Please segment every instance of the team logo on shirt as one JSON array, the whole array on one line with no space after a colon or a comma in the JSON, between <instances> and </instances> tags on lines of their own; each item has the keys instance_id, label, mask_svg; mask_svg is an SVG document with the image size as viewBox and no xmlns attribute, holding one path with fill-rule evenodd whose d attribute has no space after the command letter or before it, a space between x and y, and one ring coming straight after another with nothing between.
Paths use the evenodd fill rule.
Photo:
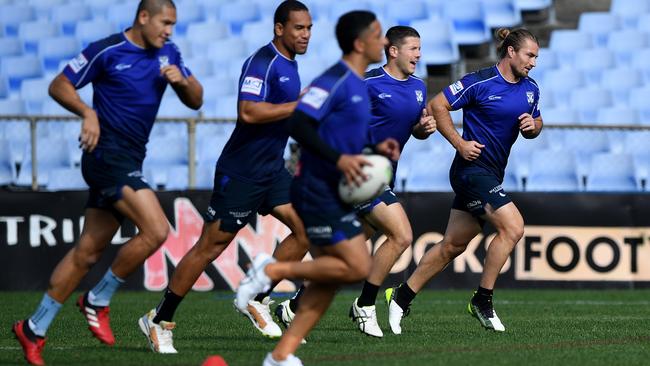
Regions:
<instances>
[{"instance_id":1,"label":"team logo on shirt","mask_svg":"<svg viewBox=\"0 0 650 366\"><path fill-rule=\"evenodd\" d=\"M261 93L263 85L263 80L252 76L247 76L244 80L241 87L241 93L248 93L253 94L259 96Z\"/></svg>"},{"instance_id":2,"label":"team logo on shirt","mask_svg":"<svg viewBox=\"0 0 650 366\"><path fill-rule=\"evenodd\" d=\"M71 60L68 64L72 70L75 74L79 72L88 62L82 52L78 56Z\"/></svg>"},{"instance_id":3,"label":"team logo on shirt","mask_svg":"<svg viewBox=\"0 0 650 366\"><path fill-rule=\"evenodd\" d=\"M457 94L464 89L464 87L461 81L458 81L453 84L450 85L449 88L453 96Z\"/></svg>"},{"instance_id":4,"label":"team logo on shirt","mask_svg":"<svg viewBox=\"0 0 650 366\"><path fill-rule=\"evenodd\" d=\"M281 76L280 78L279 76L279 81L282 83L284 83L290 80L290 77L285 76Z\"/></svg>"},{"instance_id":5,"label":"team logo on shirt","mask_svg":"<svg viewBox=\"0 0 650 366\"><path fill-rule=\"evenodd\" d=\"M393 96L390 94L386 93L382 93L378 95L378 98L383 99L390 98Z\"/></svg>"},{"instance_id":6,"label":"team logo on shirt","mask_svg":"<svg viewBox=\"0 0 650 366\"><path fill-rule=\"evenodd\" d=\"M159 63L159 65L161 69L170 65L168 56L160 56L158 57Z\"/></svg>"},{"instance_id":7,"label":"team logo on shirt","mask_svg":"<svg viewBox=\"0 0 650 366\"><path fill-rule=\"evenodd\" d=\"M528 91L526 92L527 100L529 105L532 106L534 102L534 92L532 91Z\"/></svg>"},{"instance_id":8,"label":"team logo on shirt","mask_svg":"<svg viewBox=\"0 0 650 366\"><path fill-rule=\"evenodd\" d=\"M416 99L418 103L422 103L423 101L423 94L422 90L415 90Z\"/></svg>"},{"instance_id":9,"label":"team logo on shirt","mask_svg":"<svg viewBox=\"0 0 650 366\"><path fill-rule=\"evenodd\" d=\"M329 92L323 89L316 87L310 87L306 93L302 98L302 102L316 109L320 109L327 99L329 95Z\"/></svg>"}]
</instances>

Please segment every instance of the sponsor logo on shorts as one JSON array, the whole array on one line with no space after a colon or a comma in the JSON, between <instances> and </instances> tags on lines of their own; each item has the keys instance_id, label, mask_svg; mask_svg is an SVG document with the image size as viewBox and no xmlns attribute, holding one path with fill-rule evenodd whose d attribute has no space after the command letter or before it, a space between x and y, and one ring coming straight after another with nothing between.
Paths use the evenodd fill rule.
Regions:
<instances>
[{"instance_id":1,"label":"sponsor logo on shorts","mask_svg":"<svg viewBox=\"0 0 650 366\"><path fill-rule=\"evenodd\" d=\"M503 189L502 185L498 185L489 190L489 193L492 194L496 193L500 191L503 191Z\"/></svg>"},{"instance_id":2,"label":"sponsor logo on shorts","mask_svg":"<svg viewBox=\"0 0 650 366\"><path fill-rule=\"evenodd\" d=\"M68 65L76 75L82 68L88 64L88 62L83 53L80 53L80 54L69 62Z\"/></svg>"},{"instance_id":3,"label":"sponsor logo on shorts","mask_svg":"<svg viewBox=\"0 0 650 366\"><path fill-rule=\"evenodd\" d=\"M250 210L246 211L229 211L228 214L235 218L246 218L250 215L252 211Z\"/></svg>"},{"instance_id":4,"label":"sponsor logo on shorts","mask_svg":"<svg viewBox=\"0 0 650 366\"><path fill-rule=\"evenodd\" d=\"M332 235L332 230L331 226L311 226L306 228L307 233L310 237L323 238L330 238Z\"/></svg>"},{"instance_id":5,"label":"sponsor logo on shorts","mask_svg":"<svg viewBox=\"0 0 650 366\"><path fill-rule=\"evenodd\" d=\"M339 220L342 222L352 222L356 220L357 218L356 213L353 212L353 213L348 214L344 216Z\"/></svg>"},{"instance_id":6,"label":"sponsor logo on shorts","mask_svg":"<svg viewBox=\"0 0 650 366\"><path fill-rule=\"evenodd\" d=\"M453 96L457 94L464 89L464 87L461 81L458 81L453 84L450 85L449 88Z\"/></svg>"},{"instance_id":7,"label":"sponsor logo on shorts","mask_svg":"<svg viewBox=\"0 0 650 366\"><path fill-rule=\"evenodd\" d=\"M216 211L210 206L208 206L207 211L209 216L212 218L216 215Z\"/></svg>"},{"instance_id":8,"label":"sponsor logo on shorts","mask_svg":"<svg viewBox=\"0 0 650 366\"><path fill-rule=\"evenodd\" d=\"M137 171L133 171L127 174L128 177L142 178L143 176L142 172L139 170L135 170Z\"/></svg>"},{"instance_id":9,"label":"sponsor logo on shorts","mask_svg":"<svg viewBox=\"0 0 650 366\"><path fill-rule=\"evenodd\" d=\"M469 208L470 210L482 207L482 202L479 200L473 200L475 201L468 202L466 206L468 210Z\"/></svg>"},{"instance_id":10,"label":"sponsor logo on shorts","mask_svg":"<svg viewBox=\"0 0 650 366\"><path fill-rule=\"evenodd\" d=\"M242 83L241 90L242 93L246 93L253 94L259 96L261 93L264 81L256 77L251 76L247 76Z\"/></svg>"}]
</instances>

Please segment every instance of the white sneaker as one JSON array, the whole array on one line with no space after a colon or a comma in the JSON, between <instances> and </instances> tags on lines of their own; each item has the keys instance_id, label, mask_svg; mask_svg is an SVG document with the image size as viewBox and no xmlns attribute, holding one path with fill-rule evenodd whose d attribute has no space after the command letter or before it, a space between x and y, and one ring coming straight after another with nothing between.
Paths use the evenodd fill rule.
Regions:
<instances>
[{"instance_id":1,"label":"white sneaker","mask_svg":"<svg viewBox=\"0 0 650 366\"><path fill-rule=\"evenodd\" d=\"M281 361L277 361L272 357L271 353L267 353L262 366L303 366L303 364L300 359L293 355L294 354L289 354L287 358L286 359Z\"/></svg>"},{"instance_id":2,"label":"white sneaker","mask_svg":"<svg viewBox=\"0 0 650 366\"><path fill-rule=\"evenodd\" d=\"M139 326L141 330L146 337L153 352L165 354L174 354L178 353L173 345L172 330L176 327L174 322L161 321L160 324L156 324L152 321L156 314L155 308L150 311L141 317L138 321Z\"/></svg>"},{"instance_id":3,"label":"white sneaker","mask_svg":"<svg viewBox=\"0 0 650 366\"><path fill-rule=\"evenodd\" d=\"M497 315L495 309L490 305L489 307L482 309L477 306L471 299L467 307L468 313L478 319L481 324L484 328L493 330L497 332L505 332L505 327Z\"/></svg>"},{"instance_id":4,"label":"white sneaker","mask_svg":"<svg viewBox=\"0 0 650 366\"><path fill-rule=\"evenodd\" d=\"M266 291L270 288L271 282L270 278L264 273L264 269L267 265L276 261L274 258L267 254L263 253L255 257L251 266L247 273L246 277L240 282L235 301L235 305L242 313L246 312L250 300L251 300L258 294Z\"/></svg>"},{"instance_id":5,"label":"white sneaker","mask_svg":"<svg viewBox=\"0 0 650 366\"><path fill-rule=\"evenodd\" d=\"M290 300L285 300L276 307L275 312L276 317L281 324L286 328L288 328L290 324L293 320L295 313L291 310L290 305Z\"/></svg>"},{"instance_id":6,"label":"white sneaker","mask_svg":"<svg viewBox=\"0 0 650 366\"><path fill-rule=\"evenodd\" d=\"M407 308L406 311L399 306L394 299L396 288L388 288L385 292L385 298L388 306L389 316L389 324L392 332L397 335L401 334L402 331L401 326L401 321L403 317L407 316L409 312Z\"/></svg>"},{"instance_id":7,"label":"white sneaker","mask_svg":"<svg viewBox=\"0 0 650 366\"><path fill-rule=\"evenodd\" d=\"M378 324L377 320L376 309L376 305L361 307L357 305L358 298L356 298L350 308L349 315L352 320L356 323L361 332L371 336L378 337L383 337L383 333Z\"/></svg>"},{"instance_id":8,"label":"white sneaker","mask_svg":"<svg viewBox=\"0 0 650 366\"><path fill-rule=\"evenodd\" d=\"M246 309L242 314L249 318L255 327L257 329L265 336L271 338L277 338L282 336L282 332L279 326L273 320L270 311L270 305L273 304L269 297L265 297L261 302L250 300ZM238 311L240 310L236 307L235 307Z\"/></svg>"}]
</instances>

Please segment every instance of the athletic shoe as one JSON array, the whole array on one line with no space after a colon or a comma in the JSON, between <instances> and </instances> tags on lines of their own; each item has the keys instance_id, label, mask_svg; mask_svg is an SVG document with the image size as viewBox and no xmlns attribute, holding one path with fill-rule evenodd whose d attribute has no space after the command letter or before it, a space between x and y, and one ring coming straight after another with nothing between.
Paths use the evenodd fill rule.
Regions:
<instances>
[{"instance_id":1,"label":"athletic shoe","mask_svg":"<svg viewBox=\"0 0 650 366\"><path fill-rule=\"evenodd\" d=\"M165 354L174 354L178 353L173 344L173 336L172 331L175 327L175 322L160 321L159 324L154 323L153 320L156 314L155 309L152 309L138 320L139 328L146 337L153 352Z\"/></svg>"},{"instance_id":2,"label":"athletic shoe","mask_svg":"<svg viewBox=\"0 0 650 366\"><path fill-rule=\"evenodd\" d=\"M303 366L303 364L300 359L293 355L294 354L289 354L287 358L286 359L282 361L278 361L274 360L271 354L272 353L267 353L262 366Z\"/></svg>"},{"instance_id":3,"label":"athletic shoe","mask_svg":"<svg viewBox=\"0 0 650 366\"><path fill-rule=\"evenodd\" d=\"M286 328L288 328L290 324L293 320L295 313L291 309L290 304L290 300L285 300L276 307L275 312L276 317L281 324Z\"/></svg>"},{"instance_id":4,"label":"athletic shoe","mask_svg":"<svg viewBox=\"0 0 650 366\"><path fill-rule=\"evenodd\" d=\"M89 326L88 329L90 330L94 337L104 344L111 346L115 344L115 339L110 326L110 321L109 314L110 310L109 306L102 307L90 305L87 300L87 293L80 295L77 301L77 305L80 311L84 316Z\"/></svg>"},{"instance_id":5,"label":"athletic shoe","mask_svg":"<svg viewBox=\"0 0 650 366\"><path fill-rule=\"evenodd\" d=\"M268 291L271 284L271 280L264 272L264 268L269 264L275 262L275 259L268 254L262 253L255 258L245 278L240 282L235 301L235 305L239 311L243 313L247 311L249 301L253 299L257 294Z\"/></svg>"},{"instance_id":6,"label":"athletic shoe","mask_svg":"<svg viewBox=\"0 0 650 366\"><path fill-rule=\"evenodd\" d=\"M14 333L23 350L24 357L29 364L36 365L45 365L44 361L41 354L46 342L46 338L39 337L35 340L30 339L24 332L24 327L28 325L26 320L22 320L15 323L12 328L12 332Z\"/></svg>"},{"instance_id":7,"label":"athletic shoe","mask_svg":"<svg viewBox=\"0 0 650 366\"><path fill-rule=\"evenodd\" d=\"M265 336L271 338L277 338L282 336L282 332L279 326L273 321L270 310L270 305L274 303L267 295L261 302L253 300L248 301L248 305L245 311L241 311L235 306L238 311L251 320L256 329L260 331Z\"/></svg>"},{"instance_id":8,"label":"athletic shoe","mask_svg":"<svg viewBox=\"0 0 650 366\"><path fill-rule=\"evenodd\" d=\"M408 316L410 312L410 308L402 309L401 305L398 305L394 298L397 292L397 288L389 288L385 290L385 297L387 304L389 312L389 324L392 332L397 335L401 334L402 331L401 326L401 322L402 318Z\"/></svg>"},{"instance_id":9,"label":"athletic shoe","mask_svg":"<svg viewBox=\"0 0 650 366\"><path fill-rule=\"evenodd\" d=\"M468 312L473 316L478 319L481 324L484 328L489 329L500 332L506 331L504 326L497 315L494 309L491 301L485 306L480 306L476 304L473 297L468 304L467 307Z\"/></svg>"},{"instance_id":10,"label":"athletic shoe","mask_svg":"<svg viewBox=\"0 0 650 366\"><path fill-rule=\"evenodd\" d=\"M357 304L358 298L356 298L350 308L349 315L352 320L356 323L360 331L368 335L381 338L383 337L383 333L379 326L377 322L376 307L375 305L370 306L360 307Z\"/></svg>"}]
</instances>

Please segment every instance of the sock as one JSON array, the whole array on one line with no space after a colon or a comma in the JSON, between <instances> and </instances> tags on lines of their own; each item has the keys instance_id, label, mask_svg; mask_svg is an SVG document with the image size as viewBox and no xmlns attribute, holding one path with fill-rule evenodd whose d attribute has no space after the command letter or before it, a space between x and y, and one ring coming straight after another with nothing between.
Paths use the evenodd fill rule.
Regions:
<instances>
[{"instance_id":1,"label":"sock","mask_svg":"<svg viewBox=\"0 0 650 366\"><path fill-rule=\"evenodd\" d=\"M28 320L28 327L36 336L45 337L48 328L62 306L63 305L52 299L46 292L39 306L33 315Z\"/></svg>"},{"instance_id":2,"label":"sock","mask_svg":"<svg viewBox=\"0 0 650 366\"><path fill-rule=\"evenodd\" d=\"M279 282L273 282L270 287L266 292L260 293L254 298L254 300L261 303L266 297L270 296L270 295L275 287L278 283Z\"/></svg>"},{"instance_id":3,"label":"sock","mask_svg":"<svg viewBox=\"0 0 650 366\"><path fill-rule=\"evenodd\" d=\"M405 311L410 305L413 299L415 298L416 294L408 285L407 283L403 283L396 289L397 293L394 299L397 304Z\"/></svg>"},{"instance_id":4,"label":"sock","mask_svg":"<svg viewBox=\"0 0 650 366\"><path fill-rule=\"evenodd\" d=\"M292 312L296 314L297 308L298 310L299 301L305 290L304 284L303 286L302 284L298 291L294 296L291 300L290 298L289 306Z\"/></svg>"},{"instance_id":5,"label":"sock","mask_svg":"<svg viewBox=\"0 0 650 366\"><path fill-rule=\"evenodd\" d=\"M166 321L171 322L173 318L175 312L178 306L184 297L177 295L167 288L163 297L156 309L156 315L152 321L158 325L161 321Z\"/></svg>"},{"instance_id":6,"label":"sock","mask_svg":"<svg viewBox=\"0 0 650 366\"><path fill-rule=\"evenodd\" d=\"M113 295L117 289L125 281L114 274L110 268L109 268L105 275L93 289L89 291L87 299L89 304L93 306L103 307L108 306Z\"/></svg>"},{"instance_id":7,"label":"sock","mask_svg":"<svg viewBox=\"0 0 650 366\"><path fill-rule=\"evenodd\" d=\"M357 306L362 307L375 305L377 295L379 290L379 286L372 284L365 280L362 291L357 301Z\"/></svg>"},{"instance_id":8,"label":"sock","mask_svg":"<svg viewBox=\"0 0 650 366\"><path fill-rule=\"evenodd\" d=\"M480 286L477 289L477 290L472 299L473 302L478 305L482 308L488 306L492 307L491 306L492 299L493 295L493 289L487 289Z\"/></svg>"}]
</instances>

